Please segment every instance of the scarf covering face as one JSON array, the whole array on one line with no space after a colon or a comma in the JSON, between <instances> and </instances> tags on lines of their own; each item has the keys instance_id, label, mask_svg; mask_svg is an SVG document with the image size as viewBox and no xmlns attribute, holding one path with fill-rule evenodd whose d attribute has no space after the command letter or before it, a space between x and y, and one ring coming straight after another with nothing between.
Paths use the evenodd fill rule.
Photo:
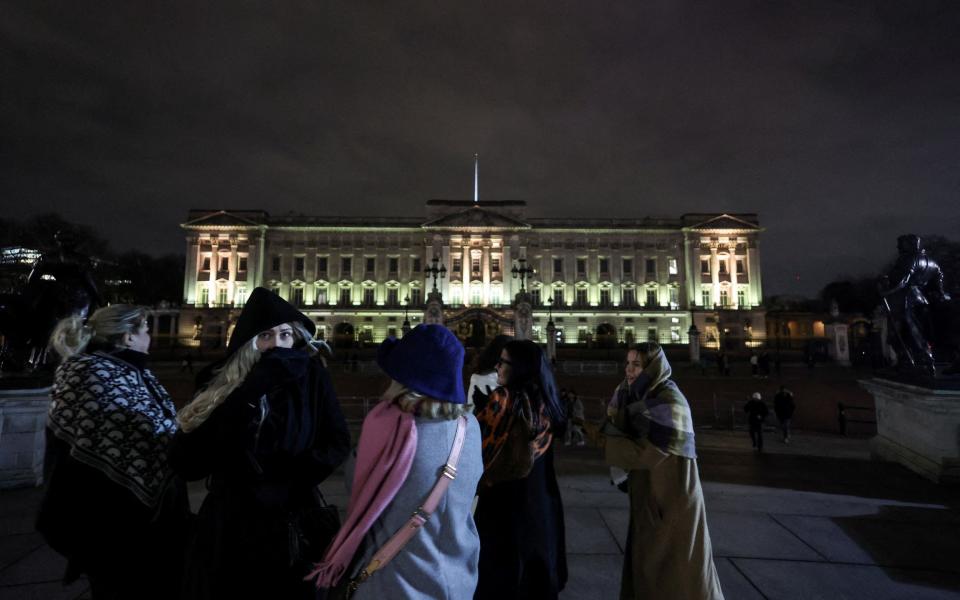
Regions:
<instances>
[{"instance_id":1,"label":"scarf covering face","mask_svg":"<svg viewBox=\"0 0 960 600\"><path fill-rule=\"evenodd\" d=\"M385 509L390 504L405 481L412 465L417 445L417 430L413 414L402 411L391 399L385 399L372 409L363 422L358 448L351 495L344 523L328 549L323 559L305 579L316 579L317 588L331 588L339 582L349 565L366 534Z\"/></svg>"},{"instance_id":2,"label":"scarf covering face","mask_svg":"<svg viewBox=\"0 0 960 600\"><path fill-rule=\"evenodd\" d=\"M626 409L619 413L625 416L624 423L618 423L629 436L643 436L664 452L689 458L696 458L694 433L692 417L688 402L676 384L671 380L672 370L661 348L650 359L640 376L629 386L625 380L618 386L609 405L617 410Z\"/></svg>"},{"instance_id":3,"label":"scarf covering face","mask_svg":"<svg viewBox=\"0 0 960 600\"><path fill-rule=\"evenodd\" d=\"M171 474L166 458L168 444L176 430L175 408L167 392L149 370L142 371L119 359L100 352L93 354L80 354L66 360L56 369L48 425L57 437L67 443L74 459L103 473L111 480L127 489L148 507L155 507Z\"/></svg>"}]
</instances>

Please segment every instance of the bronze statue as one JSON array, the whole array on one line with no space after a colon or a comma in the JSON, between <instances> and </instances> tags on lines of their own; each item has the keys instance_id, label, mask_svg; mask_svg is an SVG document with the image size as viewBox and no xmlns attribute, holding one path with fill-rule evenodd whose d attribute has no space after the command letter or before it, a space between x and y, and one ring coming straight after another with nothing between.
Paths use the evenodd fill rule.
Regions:
<instances>
[{"instance_id":1,"label":"bronze statue","mask_svg":"<svg viewBox=\"0 0 960 600\"><path fill-rule=\"evenodd\" d=\"M893 336L897 342L894 346L899 365L917 369L931 376L935 375L934 358L932 344L934 334L929 305L950 301L950 297L944 290L943 274L937 262L925 253L918 235L908 234L899 236L897 242L899 257L888 275L880 279L880 294L889 319Z\"/></svg>"}]
</instances>

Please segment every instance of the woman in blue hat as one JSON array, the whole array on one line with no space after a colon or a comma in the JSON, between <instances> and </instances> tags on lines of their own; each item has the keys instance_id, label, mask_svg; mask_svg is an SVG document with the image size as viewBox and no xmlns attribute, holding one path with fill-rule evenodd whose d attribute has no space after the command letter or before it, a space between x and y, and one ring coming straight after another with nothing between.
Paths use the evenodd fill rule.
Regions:
<instances>
[{"instance_id":1,"label":"woman in blue hat","mask_svg":"<svg viewBox=\"0 0 960 600\"><path fill-rule=\"evenodd\" d=\"M355 460L346 462L347 481L350 486L350 505L342 528L313 574L320 589L333 589L336 597L348 589L352 600L385 599L461 600L472 597L476 584L480 543L471 510L476 488L483 470L479 426L466 399L462 379L464 352L461 342L442 325L421 324L398 340L390 338L379 349L377 363L392 380L379 403L365 419Z\"/></svg>"},{"instance_id":2,"label":"woman in blue hat","mask_svg":"<svg viewBox=\"0 0 960 600\"><path fill-rule=\"evenodd\" d=\"M330 377L310 343L315 327L312 321L273 292L256 287L243 309L228 344L228 358L213 371L211 379L177 415L180 430L171 444L170 462L175 471L188 480L207 479L208 492L199 513L197 534L187 553L183 599L312 597L311 587L302 581L309 563L298 555L298 547L291 543L291 519L316 505L315 487L332 473L349 452L349 433L333 390Z\"/></svg>"},{"instance_id":3,"label":"woman in blue hat","mask_svg":"<svg viewBox=\"0 0 960 600\"><path fill-rule=\"evenodd\" d=\"M565 419L550 366L540 348L530 340L514 340L504 345L497 363L498 387L477 415L483 437L483 458L485 471L480 485L476 519L481 541L478 586L474 598L499 600L528 599L556 599L567 581L563 508L554 467L552 442L555 436L562 434Z\"/></svg>"}]
</instances>

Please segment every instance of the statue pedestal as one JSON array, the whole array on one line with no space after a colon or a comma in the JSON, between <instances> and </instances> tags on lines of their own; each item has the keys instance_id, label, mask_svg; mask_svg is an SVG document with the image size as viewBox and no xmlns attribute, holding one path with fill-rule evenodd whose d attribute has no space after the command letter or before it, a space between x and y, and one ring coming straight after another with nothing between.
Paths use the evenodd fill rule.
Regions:
<instances>
[{"instance_id":1,"label":"statue pedestal","mask_svg":"<svg viewBox=\"0 0 960 600\"><path fill-rule=\"evenodd\" d=\"M860 384L873 396L875 403L878 435L871 441L871 453L877 458L901 464L932 481L943 484L960 485L960 390L947 390L923 387L885 379L874 378L867 380L860 380Z\"/></svg>"},{"instance_id":2,"label":"statue pedestal","mask_svg":"<svg viewBox=\"0 0 960 600\"><path fill-rule=\"evenodd\" d=\"M45 430L47 414L50 405L49 386L45 388L0 390L0 489L36 486L42 484L45 444Z\"/></svg>"}]
</instances>

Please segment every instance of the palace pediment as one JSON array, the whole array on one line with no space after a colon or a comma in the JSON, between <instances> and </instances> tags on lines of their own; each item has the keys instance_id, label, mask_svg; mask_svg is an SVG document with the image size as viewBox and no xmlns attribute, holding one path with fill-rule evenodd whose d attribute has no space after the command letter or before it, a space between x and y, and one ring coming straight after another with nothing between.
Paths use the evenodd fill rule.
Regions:
<instances>
[{"instance_id":1,"label":"palace pediment","mask_svg":"<svg viewBox=\"0 0 960 600\"><path fill-rule=\"evenodd\" d=\"M755 223L740 217L728 214L721 214L686 227L684 229L690 231L735 230L741 231L745 230L752 231L761 231L762 228Z\"/></svg>"},{"instance_id":2,"label":"palace pediment","mask_svg":"<svg viewBox=\"0 0 960 600\"><path fill-rule=\"evenodd\" d=\"M477 231L516 231L530 229L530 225L522 221L495 211L479 206L472 206L464 210L442 216L422 224L423 229L430 230Z\"/></svg>"},{"instance_id":3,"label":"palace pediment","mask_svg":"<svg viewBox=\"0 0 960 600\"><path fill-rule=\"evenodd\" d=\"M224 210L216 211L190 211L188 221L180 225L185 228L199 228L210 227L219 228L240 227L244 228L260 226L267 217L267 213L260 211L247 211L231 212Z\"/></svg>"}]
</instances>

